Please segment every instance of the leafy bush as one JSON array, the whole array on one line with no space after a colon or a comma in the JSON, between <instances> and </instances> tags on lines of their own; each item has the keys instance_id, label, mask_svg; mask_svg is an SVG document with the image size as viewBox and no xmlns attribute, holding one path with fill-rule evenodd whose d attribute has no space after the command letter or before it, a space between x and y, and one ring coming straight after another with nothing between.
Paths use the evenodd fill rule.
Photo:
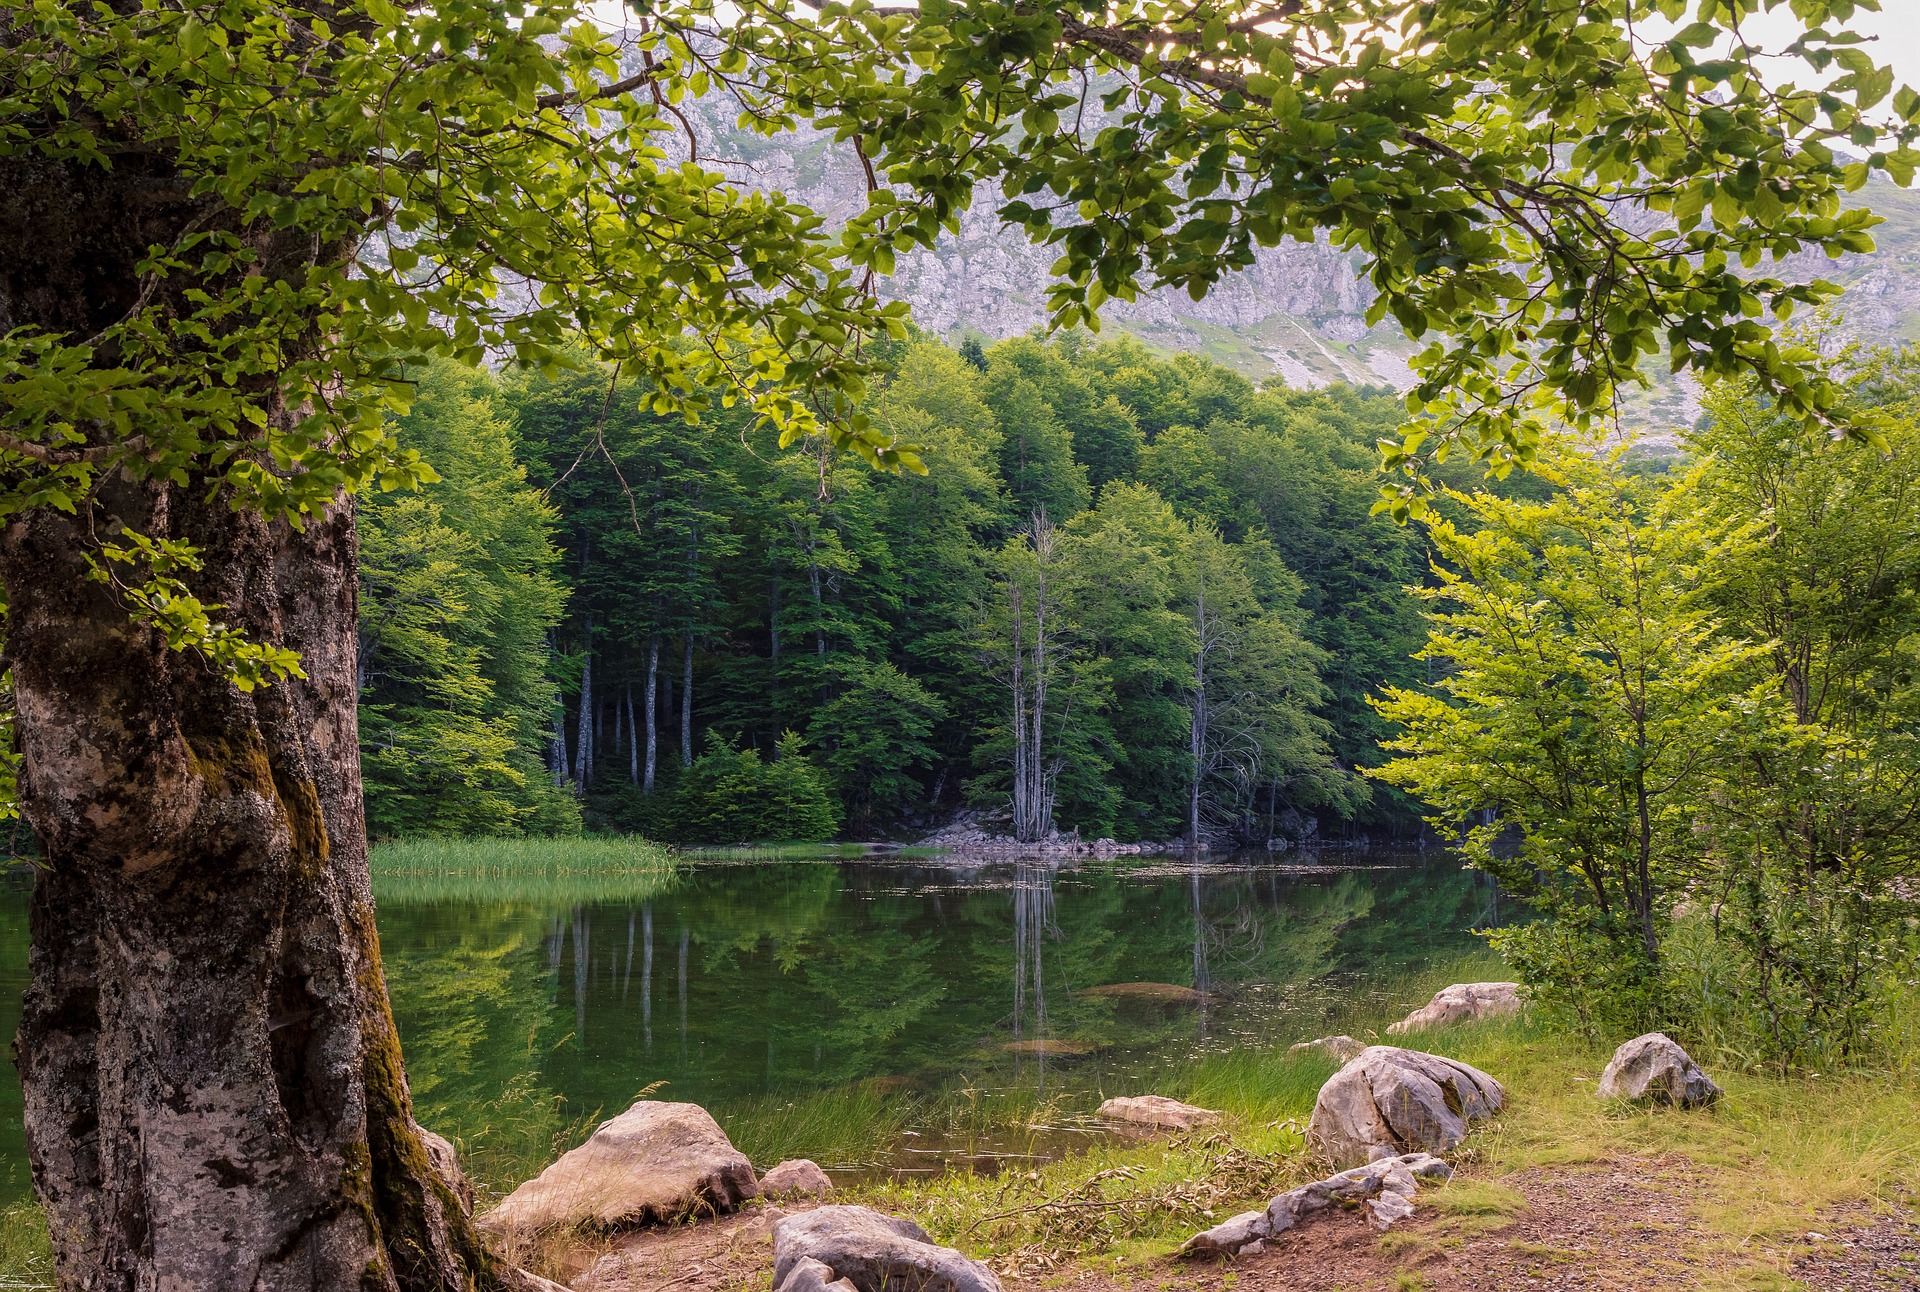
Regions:
<instances>
[{"instance_id":1,"label":"leafy bush","mask_svg":"<svg viewBox=\"0 0 1920 1292\"><path fill-rule=\"evenodd\" d=\"M815 842L831 839L840 827L841 809L829 776L808 757L799 734L787 730L776 743L773 758L767 761L752 747L740 748L709 731L706 751L675 779L661 783L650 796L627 784L595 797L591 819L625 830L675 842L710 843L769 841Z\"/></svg>"}]
</instances>

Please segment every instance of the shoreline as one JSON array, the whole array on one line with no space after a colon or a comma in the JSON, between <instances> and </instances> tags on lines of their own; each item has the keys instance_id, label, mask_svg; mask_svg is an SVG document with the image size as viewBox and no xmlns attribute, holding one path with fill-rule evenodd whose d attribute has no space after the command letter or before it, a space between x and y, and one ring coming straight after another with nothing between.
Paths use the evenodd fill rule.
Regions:
<instances>
[{"instance_id":1,"label":"shoreline","mask_svg":"<svg viewBox=\"0 0 1920 1292\"><path fill-rule=\"evenodd\" d=\"M1910 1069L1788 1078L1714 1069L1727 1094L1717 1107L1693 1112L1625 1107L1599 1099L1596 1080L1611 1047L1587 1045L1522 1021L1451 1025L1392 1039L1414 1048L1449 1054L1492 1073L1507 1085L1511 1105L1454 1152L1456 1179L1419 1195L1411 1219L1382 1235L1355 1213L1330 1214L1233 1261L1179 1260L1172 1253L1191 1233L1320 1173L1299 1132L1318 1082L1252 1085L1255 1074L1332 1072L1332 1063L1252 1051L1239 1053L1240 1097L1217 1128L1155 1140L1107 1144L1029 1170L841 1188L830 1198L904 1216L996 1269L1007 1289L1190 1289L1205 1292L1382 1286L1404 1292L1507 1287L1833 1289L1884 1285L1852 1278L1920 1280L1920 1221L1909 1163L1920 1158L1920 1103L1912 1099ZM755 1203L735 1216L587 1241L545 1254L546 1272L583 1292L642 1292L697 1268L685 1285L696 1292L740 1292L764 1286L773 1221L808 1204ZM1186 1092L1198 1099L1232 1093L1230 1074L1219 1070Z\"/></svg>"}]
</instances>

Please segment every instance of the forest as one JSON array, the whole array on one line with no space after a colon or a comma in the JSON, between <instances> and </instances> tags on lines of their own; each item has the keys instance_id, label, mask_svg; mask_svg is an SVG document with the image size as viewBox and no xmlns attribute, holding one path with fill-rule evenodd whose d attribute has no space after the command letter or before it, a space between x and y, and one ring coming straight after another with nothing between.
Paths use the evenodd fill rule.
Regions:
<instances>
[{"instance_id":1,"label":"forest","mask_svg":"<svg viewBox=\"0 0 1920 1292\"><path fill-rule=\"evenodd\" d=\"M587 361L552 373L426 368L398 432L442 477L419 491L368 495L361 508L361 734L370 828L376 836L623 830L679 841L913 836L972 806L1006 834L1248 842L1418 830L1418 814L1398 791L1363 778L1388 727L1368 703L1381 684L1420 680L1421 606L1410 590L1431 578L1423 535L1371 512L1379 494L1377 441L1398 425L1404 406L1385 388L1264 389L1205 359L1070 333L954 347L921 336L881 345L892 374L868 398L874 422L919 452L927 471L877 471L817 438L783 451L746 410L716 408L696 421L652 408L647 387Z\"/></svg>"}]
</instances>

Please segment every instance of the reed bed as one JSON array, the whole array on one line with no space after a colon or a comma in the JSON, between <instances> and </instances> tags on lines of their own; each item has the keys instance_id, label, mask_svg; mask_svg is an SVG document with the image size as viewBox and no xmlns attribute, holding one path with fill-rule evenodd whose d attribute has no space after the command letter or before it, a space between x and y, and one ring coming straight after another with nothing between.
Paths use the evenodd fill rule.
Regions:
<instances>
[{"instance_id":1,"label":"reed bed","mask_svg":"<svg viewBox=\"0 0 1920 1292\"><path fill-rule=\"evenodd\" d=\"M376 844L369 855L377 898L383 902L414 904L471 901L557 905L649 899L668 891L678 875L679 863L671 849L631 835L589 838L417 839Z\"/></svg>"}]
</instances>

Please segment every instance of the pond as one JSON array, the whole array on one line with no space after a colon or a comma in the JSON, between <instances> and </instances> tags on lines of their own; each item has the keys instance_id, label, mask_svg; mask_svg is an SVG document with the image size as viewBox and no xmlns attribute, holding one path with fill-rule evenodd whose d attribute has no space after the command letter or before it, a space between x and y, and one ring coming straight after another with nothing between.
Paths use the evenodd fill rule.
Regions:
<instances>
[{"instance_id":1,"label":"pond","mask_svg":"<svg viewBox=\"0 0 1920 1292\"><path fill-rule=\"evenodd\" d=\"M1260 854L1191 861L1173 857L1020 864L958 857L682 862L668 874L569 891L461 891L460 885L377 884L383 953L420 1121L460 1141L470 1169L489 1192L509 1187L643 1091L706 1105L759 1165L801 1151L845 1172L900 1173L1058 1153L1094 1130L1084 1114L1102 1093L1139 1093L1150 1075L1216 1048L1302 1039L1340 1003L1428 963L1473 953L1472 929L1498 920L1500 903L1485 879L1438 854ZM26 969L26 880L0 878L0 1035L12 1036ZM0 1079L0 1207L27 1191L17 1078L9 1063Z\"/></svg>"}]
</instances>

